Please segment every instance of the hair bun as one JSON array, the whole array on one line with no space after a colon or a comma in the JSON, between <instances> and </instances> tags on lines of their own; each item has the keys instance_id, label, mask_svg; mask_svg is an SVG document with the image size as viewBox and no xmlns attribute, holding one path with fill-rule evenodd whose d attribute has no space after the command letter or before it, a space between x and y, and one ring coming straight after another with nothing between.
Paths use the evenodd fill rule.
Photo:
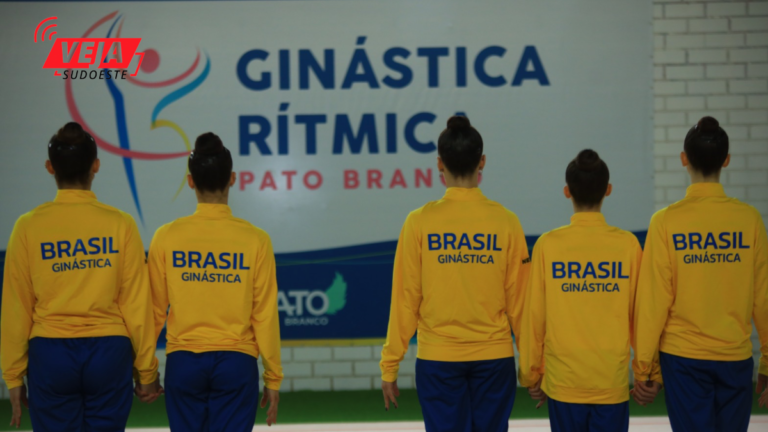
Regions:
<instances>
[{"instance_id":1,"label":"hair bun","mask_svg":"<svg viewBox=\"0 0 768 432\"><path fill-rule=\"evenodd\" d=\"M447 128L450 129L468 128L472 126L471 125L469 119L465 116L456 115L449 118L447 122Z\"/></svg>"},{"instance_id":2,"label":"hair bun","mask_svg":"<svg viewBox=\"0 0 768 432\"><path fill-rule=\"evenodd\" d=\"M59 130L59 134L64 138L66 136L76 136L81 135L84 131L82 126L80 126L80 123L70 122L66 124Z\"/></svg>"},{"instance_id":3,"label":"hair bun","mask_svg":"<svg viewBox=\"0 0 768 432\"><path fill-rule=\"evenodd\" d=\"M73 122L69 122L59 129L49 142L49 148L54 151L67 153L82 150L81 147L84 146L95 145L95 141L89 133L85 131L79 123Z\"/></svg>"},{"instance_id":4,"label":"hair bun","mask_svg":"<svg viewBox=\"0 0 768 432\"><path fill-rule=\"evenodd\" d=\"M577 156L575 160L577 167L582 170L593 170L599 168L601 160L597 152L593 150L589 149L585 149L580 152Z\"/></svg>"},{"instance_id":5,"label":"hair bun","mask_svg":"<svg viewBox=\"0 0 768 432\"><path fill-rule=\"evenodd\" d=\"M80 142L86 139L86 133L80 124L75 122L69 122L59 129L54 137L54 141L58 144L66 142L75 144Z\"/></svg>"},{"instance_id":6,"label":"hair bun","mask_svg":"<svg viewBox=\"0 0 768 432\"><path fill-rule=\"evenodd\" d=\"M706 116L701 118L697 124L697 128L701 133L706 134L710 134L718 132L720 128L719 123L716 119L710 116Z\"/></svg>"},{"instance_id":7,"label":"hair bun","mask_svg":"<svg viewBox=\"0 0 768 432\"><path fill-rule=\"evenodd\" d=\"M209 132L201 135L196 139L194 150L195 154L203 156L208 155L215 155L223 152L225 148L220 138L216 134Z\"/></svg>"}]
</instances>

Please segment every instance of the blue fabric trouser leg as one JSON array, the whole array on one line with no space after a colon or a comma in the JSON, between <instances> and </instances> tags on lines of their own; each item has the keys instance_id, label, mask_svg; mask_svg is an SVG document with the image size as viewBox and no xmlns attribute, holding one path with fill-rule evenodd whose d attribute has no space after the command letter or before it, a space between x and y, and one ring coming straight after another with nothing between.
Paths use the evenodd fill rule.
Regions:
<instances>
[{"instance_id":1,"label":"blue fabric trouser leg","mask_svg":"<svg viewBox=\"0 0 768 432\"><path fill-rule=\"evenodd\" d=\"M165 381L166 407L171 430L175 432L232 432L251 431L254 426L258 403L259 391L259 375L257 358L243 353L228 351L218 351L199 353L184 351L175 351L167 356Z\"/></svg>"},{"instance_id":2,"label":"blue fabric trouser leg","mask_svg":"<svg viewBox=\"0 0 768 432\"><path fill-rule=\"evenodd\" d=\"M513 357L492 360L463 362L446 362L417 359L416 368L416 379L417 391L425 422L427 432L488 432L507 431L509 419L514 402L516 387L515 363Z\"/></svg>"},{"instance_id":3,"label":"blue fabric trouser leg","mask_svg":"<svg viewBox=\"0 0 768 432\"><path fill-rule=\"evenodd\" d=\"M29 359L28 376L31 423L35 431L68 432L72 431L115 432L125 430L133 399L132 367L133 363L133 349L129 338L121 336L61 339L35 337L29 341Z\"/></svg>"},{"instance_id":4,"label":"blue fabric trouser leg","mask_svg":"<svg viewBox=\"0 0 768 432\"><path fill-rule=\"evenodd\" d=\"M629 401L617 404L580 404L560 402L549 398L548 405L551 429L554 432L627 432L629 427Z\"/></svg>"},{"instance_id":5,"label":"blue fabric trouser leg","mask_svg":"<svg viewBox=\"0 0 768 432\"><path fill-rule=\"evenodd\" d=\"M660 361L665 387L667 408L673 431L678 432L746 432L748 428L752 402L752 378L754 363L752 358L741 361L717 361L690 359L661 352Z\"/></svg>"}]
</instances>

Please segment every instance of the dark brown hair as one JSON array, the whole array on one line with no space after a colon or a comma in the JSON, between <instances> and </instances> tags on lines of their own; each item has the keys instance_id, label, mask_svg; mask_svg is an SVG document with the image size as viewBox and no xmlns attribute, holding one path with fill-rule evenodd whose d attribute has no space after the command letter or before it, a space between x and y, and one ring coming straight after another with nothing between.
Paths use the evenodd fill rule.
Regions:
<instances>
[{"instance_id":1,"label":"dark brown hair","mask_svg":"<svg viewBox=\"0 0 768 432\"><path fill-rule=\"evenodd\" d=\"M699 122L690 129L685 138L684 145L684 150L692 167L697 171L701 172L705 177L719 172L724 164L729 152L729 139L727 133L719 126L719 122L714 118L709 116L705 116L699 120Z\"/></svg>"},{"instance_id":2,"label":"dark brown hair","mask_svg":"<svg viewBox=\"0 0 768 432\"><path fill-rule=\"evenodd\" d=\"M566 181L574 201L578 204L586 206L597 206L603 199L608 187L610 176L607 164L599 157L598 153L590 149L584 149L568 165L566 171Z\"/></svg>"},{"instance_id":3,"label":"dark brown hair","mask_svg":"<svg viewBox=\"0 0 768 432\"><path fill-rule=\"evenodd\" d=\"M438 141L438 154L450 173L457 177L463 177L470 176L479 165L483 152L483 141L480 134L470 123L469 119L464 116L453 116L448 119L446 129L441 132Z\"/></svg>"},{"instance_id":4,"label":"dark brown hair","mask_svg":"<svg viewBox=\"0 0 768 432\"><path fill-rule=\"evenodd\" d=\"M62 127L51 138L48 145L48 157L53 167L57 184L77 184L86 185L90 180L90 175L93 164L97 157L97 148L94 138L76 122L69 122Z\"/></svg>"},{"instance_id":5,"label":"dark brown hair","mask_svg":"<svg viewBox=\"0 0 768 432\"><path fill-rule=\"evenodd\" d=\"M225 190L229 184L231 177L233 163L230 151L224 146L220 138L212 132L208 132L197 137L194 151L190 154L188 162L188 168L198 190L213 192Z\"/></svg>"}]
</instances>

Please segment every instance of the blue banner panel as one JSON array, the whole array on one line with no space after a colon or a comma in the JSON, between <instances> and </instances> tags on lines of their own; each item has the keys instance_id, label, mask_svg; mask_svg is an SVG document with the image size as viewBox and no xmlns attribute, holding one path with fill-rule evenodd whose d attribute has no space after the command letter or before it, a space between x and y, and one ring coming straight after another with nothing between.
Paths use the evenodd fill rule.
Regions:
<instances>
[{"instance_id":1,"label":"blue banner panel","mask_svg":"<svg viewBox=\"0 0 768 432\"><path fill-rule=\"evenodd\" d=\"M281 327L282 340L309 339L345 339L380 338L385 336L389 313L392 273L396 241L377 243L319 251L283 254L277 254L278 304Z\"/></svg>"}]
</instances>

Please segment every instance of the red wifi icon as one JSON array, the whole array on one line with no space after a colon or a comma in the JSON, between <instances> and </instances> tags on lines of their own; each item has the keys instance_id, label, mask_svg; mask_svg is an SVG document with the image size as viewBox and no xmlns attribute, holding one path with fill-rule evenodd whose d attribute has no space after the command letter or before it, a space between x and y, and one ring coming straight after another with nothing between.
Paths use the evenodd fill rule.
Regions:
<instances>
[{"instance_id":1,"label":"red wifi icon","mask_svg":"<svg viewBox=\"0 0 768 432\"><path fill-rule=\"evenodd\" d=\"M56 20L58 17L50 17L41 21L35 29L34 40L35 43L38 42L38 32L41 26L45 23L51 20ZM58 25L54 23L47 26L43 29L40 39L40 41L45 41L46 32L50 29ZM49 41L53 39L53 36L58 33L54 31L47 36Z\"/></svg>"}]
</instances>

